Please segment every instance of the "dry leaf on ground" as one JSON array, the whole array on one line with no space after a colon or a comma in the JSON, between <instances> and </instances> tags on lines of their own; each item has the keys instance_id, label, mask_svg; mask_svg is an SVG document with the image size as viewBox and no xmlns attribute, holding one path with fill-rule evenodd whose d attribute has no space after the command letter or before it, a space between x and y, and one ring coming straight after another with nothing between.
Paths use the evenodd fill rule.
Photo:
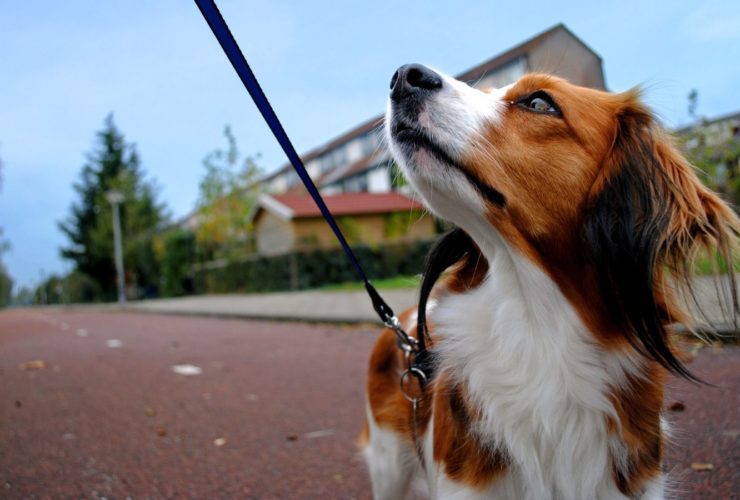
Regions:
<instances>
[{"instance_id":1,"label":"dry leaf on ground","mask_svg":"<svg viewBox=\"0 0 740 500\"><path fill-rule=\"evenodd\" d=\"M686 408L685 404L681 401L675 401L668 407L670 411L679 412L683 412Z\"/></svg>"},{"instance_id":2,"label":"dry leaf on ground","mask_svg":"<svg viewBox=\"0 0 740 500\"><path fill-rule=\"evenodd\" d=\"M46 362L42 360L31 360L33 361L28 361L19 365L19 369L26 370L34 370L43 369L48 366Z\"/></svg>"}]
</instances>

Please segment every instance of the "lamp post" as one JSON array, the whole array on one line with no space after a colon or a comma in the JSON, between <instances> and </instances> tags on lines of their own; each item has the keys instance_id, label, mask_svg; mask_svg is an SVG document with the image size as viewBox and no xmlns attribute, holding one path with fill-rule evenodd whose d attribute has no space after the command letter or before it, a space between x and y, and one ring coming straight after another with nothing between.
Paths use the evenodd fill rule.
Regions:
<instances>
[{"instance_id":1,"label":"lamp post","mask_svg":"<svg viewBox=\"0 0 740 500\"><path fill-rule=\"evenodd\" d=\"M124 196L121 192L115 191L109 191L106 195L107 200L112 204L115 257L115 265L117 274L118 296L118 300L119 304L126 304L124 272L121 229L120 225L119 206L124 200Z\"/></svg>"}]
</instances>

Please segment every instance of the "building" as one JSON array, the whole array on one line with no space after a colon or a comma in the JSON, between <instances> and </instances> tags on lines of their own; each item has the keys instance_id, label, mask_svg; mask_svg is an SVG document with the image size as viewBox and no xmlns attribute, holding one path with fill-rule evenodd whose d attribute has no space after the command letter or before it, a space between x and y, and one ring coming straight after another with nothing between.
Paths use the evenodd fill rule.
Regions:
<instances>
[{"instance_id":1,"label":"building","mask_svg":"<svg viewBox=\"0 0 740 500\"><path fill-rule=\"evenodd\" d=\"M420 240L435 236L435 223L430 216L423 217L409 226L407 217L408 232L401 238L392 235L388 228L405 213L415 215L421 207L406 196L410 193L381 140L382 115L377 115L334 139L302 155L302 159L310 175L322 193L336 217L345 221L343 230L356 229L357 242L378 243L398 239ZM601 57L563 25L559 24L455 77L479 88L505 86L528 72L541 71L561 76L577 84L603 89L605 85ZM262 190L272 196L264 196L250 216L254 224L258 253L263 254L277 254L313 246L333 246L337 243L291 165L287 164L260 180ZM178 224L183 227L193 228L198 226L198 215L194 211ZM356 209L345 204L348 200L357 205Z\"/></svg>"},{"instance_id":2,"label":"building","mask_svg":"<svg viewBox=\"0 0 740 500\"><path fill-rule=\"evenodd\" d=\"M391 192L379 194L373 193L357 192L326 196L325 201L349 242L398 243L429 239L436 234L434 221L430 216L423 216L423 208L421 204L400 193ZM263 195L249 217L254 227L258 253L264 255L277 255L296 250L334 247L339 243L311 197L304 194L283 194L279 195Z\"/></svg>"},{"instance_id":3,"label":"building","mask_svg":"<svg viewBox=\"0 0 740 500\"><path fill-rule=\"evenodd\" d=\"M544 32L460 74L456 78L479 88L504 86L514 81L527 72L542 71L561 76L577 84L605 90L602 60L596 53L561 23ZM379 115L346 132L333 140L302 155L302 159L309 173L323 194L331 194L355 192L384 193L400 188L391 159L381 140L380 132L383 116ZM304 192L291 164L287 164L262 180L268 193Z\"/></svg>"},{"instance_id":4,"label":"building","mask_svg":"<svg viewBox=\"0 0 740 500\"><path fill-rule=\"evenodd\" d=\"M674 131L684 151L697 168L703 171L703 180L709 187L718 192L737 210L740 205L740 112L736 112L709 119L704 119L685 127L679 128Z\"/></svg>"},{"instance_id":5,"label":"building","mask_svg":"<svg viewBox=\"0 0 740 500\"><path fill-rule=\"evenodd\" d=\"M678 128L673 132L679 136L687 136L701 128L703 133L709 146L720 146L734 140L740 140L740 111L735 112L727 114L710 119L704 119L690 125ZM690 148L700 145L695 142L687 145ZM697 137L693 139L697 142Z\"/></svg>"}]
</instances>

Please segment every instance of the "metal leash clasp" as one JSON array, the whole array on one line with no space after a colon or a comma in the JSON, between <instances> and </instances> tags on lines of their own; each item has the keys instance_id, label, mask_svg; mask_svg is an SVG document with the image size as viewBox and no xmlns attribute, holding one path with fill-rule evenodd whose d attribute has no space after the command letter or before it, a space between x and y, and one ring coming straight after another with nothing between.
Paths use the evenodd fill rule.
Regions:
<instances>
[{"instance_id":1,"label":"metal leash clasp","mask_svg":"<svg viewBox=\"0 0 740 500\"><path fill-rule=\"evenodd\" d=\"M397 317L395 316L390 316L384 321L384 325L395 332L399 348L403 350L408 360L410 354L417 352L418 346L417 340L406 333Z\"/></svg>"},{"instance_id":2,"label":"metal leash clasp","mask_svg":"<svg viewBox=\"0 0 740 500\"><path fill-rule=\"evenodd\" d=\"M421 399L411 394L409 383L413 379L417 380L421 389L426 385L427 379L426 374L420 369L413 366L413 361L412 357L418 353L418 343L417 339L407 334L403 329L397 317L391 316L385 323L387 327L393 330L397 338L397 343L399 347L403 352L405 364L405 369L401 375L400 380L400 388L404 397L415 407Z\"/></svg>"}]
</instances>

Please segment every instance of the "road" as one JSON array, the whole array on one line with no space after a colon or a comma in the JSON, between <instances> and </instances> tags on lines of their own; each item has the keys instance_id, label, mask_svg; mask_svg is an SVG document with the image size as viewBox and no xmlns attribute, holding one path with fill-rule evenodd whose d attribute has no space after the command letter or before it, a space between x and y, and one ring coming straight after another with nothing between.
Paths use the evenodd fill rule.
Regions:
<instances>
[{"instance_id":1,"label":"road","mask_svg":"<svg viewBox=\"0 0 740 500\"><path fill-rule=\"evenodd\" d=\"M0 313L0 498L246 498L329 499L370 498L368 479L355 445L364 414L363 387L366 360L377 332L374 328L346 327L113 312L45 310L19 310ZM674 486L682 498L730 498L730 492L740 491L737 445L740 426L737 420L740 349L727 346L700 348L690 367L720 387L710 388L671 379L667 404L675 432L666 462ZM712 464L712 470L696 471L697 464Z\"/></svg>"}]
</instances>

